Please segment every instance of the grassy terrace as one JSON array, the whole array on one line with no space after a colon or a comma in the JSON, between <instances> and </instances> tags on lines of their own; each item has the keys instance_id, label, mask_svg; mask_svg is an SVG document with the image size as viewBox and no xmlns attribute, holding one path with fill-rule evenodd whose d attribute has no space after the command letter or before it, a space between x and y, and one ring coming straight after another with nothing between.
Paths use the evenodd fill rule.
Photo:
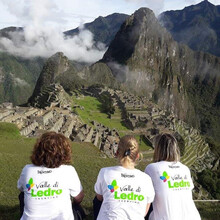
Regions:
<instances>
[{"instance_id":1,"label":"grassy terrace","mask_svg":"<svg viewBox=\"0 0 220 220\"><path fill-rule=\"evenodd\" d=\"M111 119L107 117L109 116L101 111L102 107L102 104L94 97L89 96L85 96L85 97L78 99L74 98L74 103L83 107L84 107L84 110L77 108L76 111L83 121L84 123L91 124L91 121L96 121L112 129L114 128L118 130L119 132L122 131L129 131L128 128L125 127L120 119Z\"/></svg>"}]
</instances>

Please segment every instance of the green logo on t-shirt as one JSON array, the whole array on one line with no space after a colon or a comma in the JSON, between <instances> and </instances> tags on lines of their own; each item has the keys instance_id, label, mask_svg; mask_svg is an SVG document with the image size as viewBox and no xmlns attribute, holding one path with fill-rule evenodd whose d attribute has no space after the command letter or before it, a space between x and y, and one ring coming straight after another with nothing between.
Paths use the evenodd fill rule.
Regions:
<instances>
[{"instance_id":1,"label":"green logo on t-shirt","mask_svg":"<svg viewBox=\"0 0 220 220\"><path fill-rule=\"evenodd\" d=\"M163 174L163 176L160 176L160 179L163 180L164 184L166 182L168 183L168 187L171 188L179 188L190 187L190 182L185 180L187 180L187 177L184 178L179 175L175 175L170 178L170 175L169 177L166 171L164 171ZM169 179L171 180L168 180Z\"/></svg>"},{"instance_id":2,"label":"green logo on t-shirt","mask_svg":"<svg viewBox=\"0 0 220 220\"><path fill-rule=\"evenodd\" d=\"M31 189L31 197L53 197L62 194L62 191L64 190L57 188L59 187L58 182L51 184L46 181L44 181L38 184L33 184L33 178L31 178L26 186L28 189L28 190ZM35 185L35 189L31 188ZM30 184L30 188L27 187L29 187Z\"/></svg>"},{"instance_id":3,"label":"green logo on t-shirt","mask_svg":"<svg viewBox=\"0 0 220 220\"><path fill-rule=\"evenodd\" d=\"M36 193L33 188L31 191L31 197L43 197L43 196L47 197L51 196L60 195L62 193L62 189L55 190L50 188L46 189L48 190L38 190Z\"/></svg>"},{"instance_id":4,"label":"green logo on t-shirt","mask_svg":"<svg viewBox=\"0 0 220 220\"><path fill-rule=\"evenodd\" d=\"M125 185L127 186L121 187L117 186L117 181L115 180L113 180L111 184L112 185L108 185L108 188L112 194L114 191L114 199L117 200L121 200L138 201L142 201L144 200L144 196L139 194L135 194L134 189L129 185ZM136 192L140 192L140 188L139 186L137 191L136 189ZM120 189L117 191L115 190Z\"/></svg>"}]
</instances>

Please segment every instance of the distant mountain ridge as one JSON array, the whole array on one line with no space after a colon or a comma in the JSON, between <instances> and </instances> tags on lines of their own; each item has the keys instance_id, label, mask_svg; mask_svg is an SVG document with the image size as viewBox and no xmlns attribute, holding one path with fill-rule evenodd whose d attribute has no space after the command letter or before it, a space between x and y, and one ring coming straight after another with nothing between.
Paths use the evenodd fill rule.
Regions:
<instances>
[{"instance_id":1,"label":"distant mountain ridge","mask_svg":"<svg viewBox=\"0 0 220 220\"><path fill-rule=\"evenodd\" d=\"M129 15L117 13L114 13L105 17L100 16L97 18L92 22L84 24L84 29L86 29L92 32L93 33L95 42L101 42L105 44L107 46L109 46L110 42L114 39L115 35L118 31L119 30L121 25L129 16ZM67 37L73 36L79 33L80 29L79 27L75 29L74 29L64 32L65 36L69 36Z\"/></svg>"},{"instance_id":2,"label":"distant mountain ridge","mask_svg":"<svg viewBox=\"0 0 220 220\"><path fill-rule=\"evenodd\" d=\"M204 0L198 4L189 6L181 10L176 10L163 12L159 17L160 22L172 35L175 40L179 42L188 45L192 49L198 51L202 51L210 53L217 56L220 56L220 5L216 6L206 0Z\"/></svg>"}]
</instances>

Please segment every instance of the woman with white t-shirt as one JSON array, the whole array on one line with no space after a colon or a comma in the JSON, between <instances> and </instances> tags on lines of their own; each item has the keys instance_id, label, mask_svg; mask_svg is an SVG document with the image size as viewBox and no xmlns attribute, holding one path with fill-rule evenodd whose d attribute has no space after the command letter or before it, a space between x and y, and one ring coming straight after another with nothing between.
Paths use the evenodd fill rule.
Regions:
<instances>
[{"instance_id":1,"label":"woman with white t-shirt","mask_svg":"<svg viewBox=\"0 0 220 220\"><path fill-rule=\"evenodd\" d=\"M117 157L119 160L120 165L118 166L102 168L100 171L94 189L95 187L96 196L99 201L103 201L97 219L100 220L143 220L148 211L150 204L154 198L154 191L151 179L148 175L141 171L135 168L136 163L139 157L139 148L137 140L132 136L125 136L120 139L117 153Z\"/></svg>"},{"instance_id":2,"label":"woman with white t-shirt","mask_svg":"<svg viewBox=\"0 0 220 220\"><path fill-rule=\"evenodd\" d=\"M164 133L166 134L158 135L155 140L154 162L146 167L145 171L152 179L155 191L155 198L153 204L153 210L150 214L149 220L199 220L201 219L193 200L192 195L192 190L194 187L191 177L190 171L188 167L179 162L180 158L180 152L175 138L172 134Z\"/></svg>"},{"instance_id":3,"label":"woman with white t-shirt","mask_svg":"<svg viewBox=\"0 0 220 220\"><path fill-rule=\"evenodd\" d=\"M24 210L20 220L47 220L51 219L56 220L74 220L71 197L72 197L75 204L80 204L84 196L79 178L74 167L68 164L71 162L71 149L69 141L64 135L53 132L46 132L36 142L31 158L32 164L26 165L23 169L17 184L18 189L24 193Z\"/></svg>"}]
</instances>

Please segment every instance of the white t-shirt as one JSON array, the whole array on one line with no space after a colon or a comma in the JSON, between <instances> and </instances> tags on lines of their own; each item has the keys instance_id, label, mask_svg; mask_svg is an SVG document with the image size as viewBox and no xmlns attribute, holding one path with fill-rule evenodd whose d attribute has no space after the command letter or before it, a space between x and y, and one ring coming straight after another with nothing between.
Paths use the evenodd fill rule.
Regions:
<instances>
[{"instance_id":1,"label":"white t-shirt","mask_svg":"<svg viewBox=\"0 0 220 220\"><path fill-rule=\"evenodd\" d=\"M127 169L121 166L117 166L113 167L102 168L100 171L94 188L96 193L103 196L103 202L97 219L100 220L135 220L143 220L146 213L146 208L147 204L152 202L154 198L154 191L152 182L150 177L143 172L139 170L135 169Z\"/></svg>"},{"instance_id":2,"label":"white t-shirt","mask_svg":"<svg viewBox=\"0 0 220 220\"><path fill-rule=\"evenodd\" d=\"M149 220L201 220L200 216L195 206L194 202L192 198L192 190L194 187L191 177L190 171L187 166L184 165L180 162L175 162L160 161L162 162L152 163L146 167L145 171L152 179L155 191L155 198L153 204L153 211L150 216Z\"/></svg>"},{"instance_id":3,"label":"white t-shirt","mask_svg":"<svg viewBox=\"0 0 220 220\"><path fill-rule=\"evenodd\" d=\"M74 167L69 165L62 165L57 168L49 168L36 166L32 164L29 164L24 167L21 174L17 184L18 189L24 192L24 212L21 220L74 220L72 209L72 205L71 201L70 196L75 197L82 191L82 187L78 176L76 171Z\"/></svg>"}]
</instances>

